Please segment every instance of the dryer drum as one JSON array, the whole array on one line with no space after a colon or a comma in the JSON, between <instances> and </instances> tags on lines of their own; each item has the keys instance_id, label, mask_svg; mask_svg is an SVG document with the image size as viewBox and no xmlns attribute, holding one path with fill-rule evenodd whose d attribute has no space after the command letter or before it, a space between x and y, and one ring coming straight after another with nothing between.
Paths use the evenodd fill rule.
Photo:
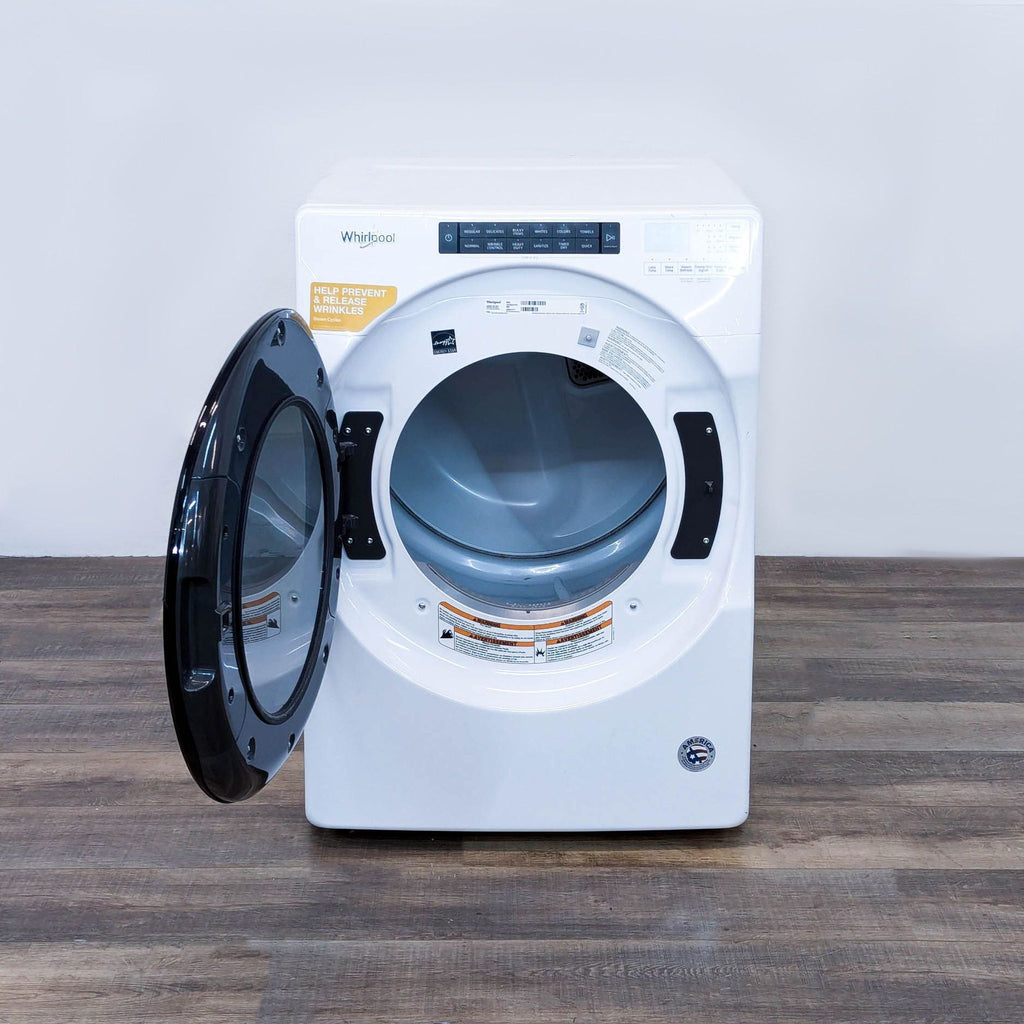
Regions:
<instances>
[{"instance_id":1,"label":"dryer drum","mask_svg":"<svg viewBox=\"0 0 1024 1024\"><path fill-rule=\"evenodd\" d=\"M661 525L665 501L665 464L656 433L642 409L622 387L585 363L572 375L562 357L538 352L520 352L488 358L460 369L430 391L409 417L396 446L391 475L392 506L401 540L422 570L455 594L499 607L538 608L571 604L620 582L644 559ZM580 386L581 379L600 381L601 387Z\"/></svg>"}]
</instances>

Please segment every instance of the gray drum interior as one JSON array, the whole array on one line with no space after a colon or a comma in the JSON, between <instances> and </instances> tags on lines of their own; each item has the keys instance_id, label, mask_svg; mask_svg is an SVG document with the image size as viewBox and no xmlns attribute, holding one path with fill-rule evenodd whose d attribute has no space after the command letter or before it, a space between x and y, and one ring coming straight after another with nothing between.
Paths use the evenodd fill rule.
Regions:
<instances>
[{"instance_id":1,"label":"gray drum interior","mask_svg":"<svg viewBox=\"0 0 1024 1024\"><path fill-rule=\"evenodd\" d=\"M566 359L546 353L521 352L492 357L462 368L435 387L413 411L397 442L391 476L392 507L403 543L422 569L461 593L493 605L529 609L573 603L625 577L646 555L660 526L664 509L665 466L658 439L646 415L622 387L595 371L571 373Z\"/></svg>"}]
</instances>

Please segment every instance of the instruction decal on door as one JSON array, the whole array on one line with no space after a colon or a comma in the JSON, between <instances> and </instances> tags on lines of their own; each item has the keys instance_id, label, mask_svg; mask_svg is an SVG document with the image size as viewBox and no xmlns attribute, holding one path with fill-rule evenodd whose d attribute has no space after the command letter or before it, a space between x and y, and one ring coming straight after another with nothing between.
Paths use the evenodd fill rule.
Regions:
<instances>
[{"instance_id":1,"label":"instruction decal on door","mask_svg":"<svg viewBox=\"0 0 1024 1024\"><path fill-rule=\"evenodd\" d=\"M524 314L545 315L557 314L562 315L585 315L589 307L586 300L567 296L548 296L535 298L485 298L485 312L504 315L520 313Z\"/></svg>"},{"instance_id":2,"label":"instruction decal on door","mask_svg":"<svg viewBox=\"0 0 1024 1024\"><path fill-rule=\"evenodd\" d=\"M397 288L393 286L364 284L319 282L313 282L310 286L309 324L311 329L341 332L360 332L397 302Z\"/></svg>"},{"instance_id":3,"label":"instruction decal on door","mask_svg":"<svg viewBox=\"0 0 1024 1024\"><path fill-rule=\"evenodd\" d=\"M503 623L483 618L443 601L438 606L438 637L441 644L455 651L484 660L509 664L541 664L565 661L610 645L613 641L613 609L611 601L605 601L596 606L559 621Z\"/></svg>"},{"instance_id":4,"label":"instruction decal on door","mask_svg":"<svg viewBox=\"0 0 1024 1024\"><path fill-rule=\"evenodd\" d=\"M609 334L600 351L598 362L618 371L630 386L635 390L646 390L665 372L665 363L661 356L653 349L621 326L616 326Z\"/></svg>"},{"instance_id":5,"label":"instruction decal on door","mask_svg":"<svg viewBox=\"0 0 1024 1024\"><path fill-rule=\"evenodd\" d=\"M245 644L249 644L267 640L281 633L281 598L279 592L271 592L259 598L242 604L242 639ZM222 619L222 637L226 640L230 638L232 631L231 613L227 612Z\"/></svg>"}]
</instances>

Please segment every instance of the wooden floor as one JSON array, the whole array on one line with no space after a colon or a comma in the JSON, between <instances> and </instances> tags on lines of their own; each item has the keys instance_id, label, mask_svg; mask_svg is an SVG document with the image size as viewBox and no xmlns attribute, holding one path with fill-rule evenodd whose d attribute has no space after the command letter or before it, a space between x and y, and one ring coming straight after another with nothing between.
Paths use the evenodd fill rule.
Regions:
<instances>
[{"instance_id":1,"label":"wooden floor","mask_svg":"<svg viewBox=\"0 0 1024 1024\"><path fill-rule=\"evenodd\" d=\"M263 795L239 807L214 806L193 786L177 751L165 699L158 635L160 560L0 560L0 1023L58 1021L381 1022L621 1022L625 1024L963 1022L1021 1024L1024 1004L1024 561L951 563L772 559L759 562L752 811L748 824L733 832L546 837L365 835L319 831L304 821L299 755Z\"/></svg>"}]
</instances>

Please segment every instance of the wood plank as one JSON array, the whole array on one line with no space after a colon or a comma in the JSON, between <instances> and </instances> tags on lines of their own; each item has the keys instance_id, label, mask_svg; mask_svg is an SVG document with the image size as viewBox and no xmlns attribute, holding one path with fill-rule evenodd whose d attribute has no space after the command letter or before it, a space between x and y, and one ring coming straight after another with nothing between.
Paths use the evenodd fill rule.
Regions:
<instances>
[{"instance_id":1,"label":"wood plank","mask_svg":"<svg viewBox=\"0 0 1024 1024\"><path fill-rule=\"evenodd\" d=\"M908 623L951 622L1001 622L1024 623L1024 586L985 586L896 588L883 586L823 584L814 588L813 600L807 593L807 585L760 584L756 594L756 610L759 621L783 621L795 626L819 629L822 624L869 621L879 619Z\"/></svg>"},{"instance_id":2,"label":"wood plank","mask_svg":"<svg viewBox=\"0 0 1024 1024\"><path fill-rule=\"evenodd\" d=\"M1020 659L1022 651L1022 624L1018 622L927 622L903 623L890 617L856 622L823 623L817 628L796 629L789 623L760 618L755 626L755 657L799 656L804 657L874 657L922 659L949 659L982 652L998 660Z\"/></svg>"},{"instance_id":3,"label":"wood plank","mask_svg":"<svg viewBox=\"0 0 1024 1024\"><path fill-rule=\"evenodd\" d=\"M965 1021L1019 1021L1021 951L990 944L967 946L939 943L739 943L724 939L715 942L539 943L532 942L353 944L342 943L254 944L271 955L272 996L260 1007L263 1021L366 1019L368 1002L373 1008L369 1020L442 1020L562 1022L575 1019L674 1022L699 1011L701 1020L853 1024L926 1019L933 1024L961 1024ZM378 982L381 977L389 980L384 992Z\"/></svg>"},{"instance_id":4,"label":"wood plank","mask_svg":"<svg viewBox=\"0 0 1024 1024\"><path fill-rule=\"evenodd\" d=\"M0 808L1 860L6 867L45 871L72 866L107 868L189 868L198 864L228 869L280 870L323 858L441 858L444 851L454 860L494 866L513 863L576 865L586 870L593 866L654 865L796 869L918 868L1011 869L1024 864L1024 808L1008 806L921 805L896 808L890 803L767 802L756 804L747 823L739 829L713 832L479 836L452 834L438 844L437 837L333 832L313 828L306 822L299 793L291 803L258 799L241 806L225 807L212 804L184 779L181 804L175 809L162 806L113 805L48 807L44 815L27 815L22 808Z\"/></svg>"},{"instance_id":5,"label":"wood plank","mask_svg":"<svg viewBox=\"0 0 1024 1024\"><path fill-rule=\"evenodd\" d=\"M4 749L9 752L38 753L102 750L133 751L170 750L177 745L166 699L161 705L154 702L127 704L0 704L0 735L5 735Z\"/></svg>"},{"instance_id":6,"label":"wood plank","mask_svg":"<svg viewBox=\"0 0 1024 1024\"><path fill-rule=\"evenodd\" d=\"M1021 952L998 943L891 942L736 942L724 936L716 941L537 942L532 940L356 942L254 940L244 945L201 944L147 945L83 943L0 947L0 976L4 977L4 1000L25 1024L66 1018L70 1006L80 1021L258 1021L262 1024L364 1021L370 1024L422 1021L470 1021L482 1024L564 1024L568 1021L645 1021L674 1024L699 1009L702 1022L756 1021L771 1024L890 1024L895 1020L951 1024L1017 1024L1019 1016Z\"/></svg>"},{"instance_id":7,"label":"wood plank","mask_svg":"<svg viewBox=\"0 0 1024 1024\"><path fill-rule=\"evenodd\" d=\"M158 752L95 750L83 753L52 752L43 757L29 752L0 754L0 807L15 808L89 807L153 806L166 808L168 815L180 817L184 822L197 806L205 808L209 802L193 784L181 754L169 745ZM301 741L281 776L257 798L261 802L281 806L303 806ZM1003 786L1000 781L976 783L981 787ZM996 789L985 789L994 799Z\"/></svg>"},{"instance_id":8,"label":"wood plank","mask_svg":"<svg viewBox=\"0 0 1024 1024\"><path fill-rule=\"evenodd\" d=\"M831 657L769 656L759 653L754 664L754 694L757 701L894 700L1024 702L1024 657L1001 659L961 656L942 658L878 657L862 656L843 658Z\"/></svg>"},{"instance_id":9,"label":"wood plank","mask_svg":"<svg viewBox=\"0 0 1024 1024\"><path fill-rule=\"evenodd\" d=\"M135 704L166 705L166 683L161 655L153 660L112 661L96 659L56 658L51 660L27 659L9 659L0 661L0 704L43 705Z\"/></svg>"},{"instance_id":10,"label":"wood plank","mask_svg":"<svg viewBox=\"0 0 1024 1024\"><path fill-rule=\"evenodd\" d=\"M41 617L30 621L10 621L0 635L0 661L15 660L93 659L111 661L153 661L162 658L159 613L154 610L143 615L126 615L123 619L103 621L102 629L96 628L85 615L70 619Z\"/></svg>"},{"instance_id":11,"label":"wood plank","mask_svg":"<svg viewBox=\"0 0 1024 1024\"><path fill-rule=\"evenodd\" d=\"M1024 754L1017 752L973 752L967 757L952 758L946 750L930 751L907 750L879 752L870 750L786 752L784 757L763 749L755 749L752 756L752 804L756 807L771 803L791 804L793 809L815 802L830 804L886 804L898 807L918 807L1024 805ZM773 813L789 813L783 806Z\"/></svg>"},{"instance_id":12,"label":"wood plank","mask_svg":"<svg viewBox=\"0 0 1024 1024\"><path fill-rule=\"evenodd\" d=\"M100 624L128 621L139 623L158 622L162 603L159 590L151 584L100 586L87 588L44 587L28 589L0 589L0 609L5 625L31 623L46 619L74 623L80 626L91 623L94 629Z\"/></svg>"},{"instance_id":13,"label":"wood plank","mask_svg":"<svg viewBox=\"0 0 1024 1024\"><path fill-rule=\"evenodd\" d=\"M755 704L753 724L753 743L758 749L785 751L798 749L889 751L912 750L945 750L949 752L951 771L966 758L956 752L1024 750L1024 704L987 702L865 701L854 702L833 701Z\"/></svg>"},{"instance_id":14,"label":"wood plank","mask_svg":"<svg viewBox=\"0 0 1024 1024\"><path fill-rule=\"evenodd\" d=\"M52 1024L56 1021L74 1021L83 1024L138 1024L179 1021L191 1024L238 1024L259 1019L260 1007L270 981L271 952L246 943L215 947L194 941L173 945L81 942L66 940L32 945L0 944L0 1020L5 1024Z\"/></svg>"},{"instance_id":15,"label":"wood plank","mask_svg":"<svg viewBox=\"0 0 1024 1024\"><path fill-rule=\"evenodd\" d=\"M291 941L515 938L545 940L712 940L731 934L748 941L958 941L966 934L1024 949L1024 911L1016 871L769 870L688 868L681 866L596 867L582 872L573 866L481 866L418 861L321 859L309 865L262 873L195 866L179 869L59 869L47 873L45 885L31 869L0 869L0 918L5 942L29 943L69 934L81 941L172 942L201 935L205 941L242 942L259 935Z\"/></svg>"},{"instance_id":16,"label":"wood plank","mask_svg":"<svg viewBox=\"0 0 1024 1024\"><path fill-rule=\"evenodd\" d=\"M164 557L20 557L0 556L0 590L29 589L40 587L77 587L88 588L130 585L141 585L153 588L158 594L163 582Z\"/></svg>"},{"instance_id":17,"label":"wood plank","mask_svg":"<svg viewBox=\"0 0 1024 1024\"><path fill-rule=\"evenodd\" d=\"M1024 587L1024 558L1016 557L959 559L951 558L807 557L783 556L759 556L756 560L756 574L758 585L780 583L786 586L805 586L814 587L839 585L854 588L864 585L875 587L902 588L941 587L953 589L967 586L998 587Z\"/></svg>"}]
</instances>

